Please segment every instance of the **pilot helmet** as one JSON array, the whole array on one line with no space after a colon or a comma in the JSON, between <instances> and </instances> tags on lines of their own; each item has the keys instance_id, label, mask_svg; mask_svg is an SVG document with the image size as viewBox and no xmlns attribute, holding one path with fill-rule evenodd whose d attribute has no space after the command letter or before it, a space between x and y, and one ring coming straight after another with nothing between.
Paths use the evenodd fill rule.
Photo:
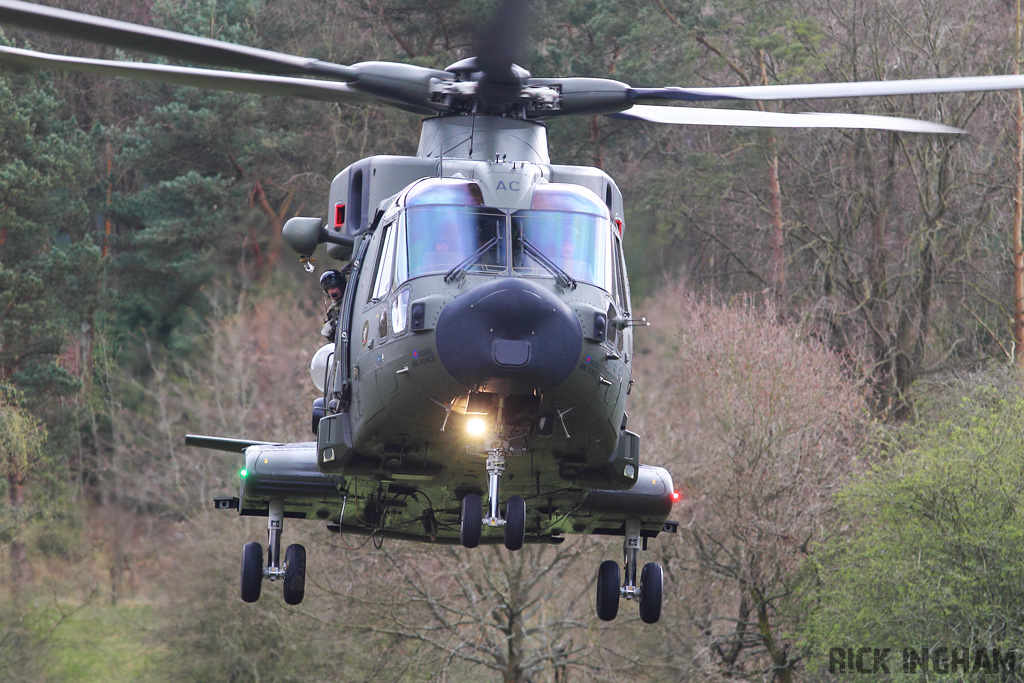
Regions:
<instances>
[{"instance_id":1,"label":"pilot helmet","mask_svg":"<svg viewBox=\"0 0 1024 683\"><path fill-rule=\"evenodd\" d=\"M346 283L344 275L340 271L332 269L323 273L320 278L320 284L322 289L325 293L329 293L329 290L336 287L340 289L344 288Z\"/></svg>"}]
</instances>

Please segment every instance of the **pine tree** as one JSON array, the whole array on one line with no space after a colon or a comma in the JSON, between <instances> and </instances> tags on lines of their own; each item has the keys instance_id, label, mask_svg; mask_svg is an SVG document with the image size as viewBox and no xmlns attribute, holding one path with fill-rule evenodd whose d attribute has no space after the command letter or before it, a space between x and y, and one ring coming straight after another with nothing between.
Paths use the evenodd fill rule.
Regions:
<instances>
[{"instance_id":1,"label":"pine tree","mask_svg":"<svg viewBox=\"0 0 1024 683\"><path fill-rule=\"evenodd\" d=\"M28 517L28 489L43 454L57 464L65 451L61 439L47 440L45 426L65 421L70 403L60 400L79 391L82 368L68 368L62 359L83 323L91 323L101 274L100 252L87 232L88 214L83 197L91 169L88 137L58 115L60 105L46 74L13 72L0 72L0 392L3 414L0 424L0 461L11 516L17 523L9 535L13 577L19 578L24 554L17 527ZM59 431L66 437L74 431L66 428Z\"/></svg>"}]
</instances>

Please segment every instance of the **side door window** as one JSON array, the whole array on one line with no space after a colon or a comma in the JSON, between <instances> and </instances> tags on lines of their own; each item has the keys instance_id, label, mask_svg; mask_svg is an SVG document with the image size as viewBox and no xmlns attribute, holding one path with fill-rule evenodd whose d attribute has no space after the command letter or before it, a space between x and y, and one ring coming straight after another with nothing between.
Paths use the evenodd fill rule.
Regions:
<instances>
[{"instance_id":1,"label":"side door window","mask_svg":"<svg viewBox=\"0 0 1024 683\"><path fill-rule=\"evenodd\" d=\"M386 341L388 329L388 307L382 304L390 291L393 281L393 267L395 259L395 247L397 231L397 223L393 221L381 228L385 231L371 289L367 308L370 315L374 316L372 322L368 321L370 325L376 327L375 336L382 342Z\"/></svg>"},{"instance_id":2,"label":"side door window","mask_svg":"<svg viewBox=\"0 0 1024 683\"><path fill-rule=\"evenodd\" d=\"M613 289L613 297L619 315L630 316L630 306L629 295L627 286L624 260L619 236L613 233L612 239ZM627 342L625 334L618 334L616 340L614 336L610 336L610 341L616 344L620 351L630 352L632 350L624 347ZM609 324L610 330L615 330L614 326Z\"/></svg>"},{"instance_id":3,"label":"side door window","mask_svg":"<svg viewBox=\"0 0 1024 683\"><path fill-rule=\"evenodd\" d=\"M629 311L629 305L628 294L626 290L625 277L625 270L620 242L618 236L613 234L612 238L613 250L612 260L613 266L613 292L616 303L619 310L624 312Z\"/></svg>"},{"instance_id":4,"label":"side door window","mask_svg":"<svg viewBox=\"0 0 1024 683\"><path fill-rule=\"evenodd\" d=\"M392 274L394 258L396 233L395 222L383 227L386 232L380 254L378 258L373 285L370 296L370 302L378 302L387 296L392 282Z\"/></svg>"}]
</instances>

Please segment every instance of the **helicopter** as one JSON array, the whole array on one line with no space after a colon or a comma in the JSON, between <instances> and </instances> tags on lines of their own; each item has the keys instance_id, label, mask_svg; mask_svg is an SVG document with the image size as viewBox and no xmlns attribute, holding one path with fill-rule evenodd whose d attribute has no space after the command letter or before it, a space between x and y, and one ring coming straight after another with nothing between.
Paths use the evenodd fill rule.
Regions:
<instances>
[{"instance_id":1,"label":"helicopter","mask_svg":"<svg viewBox=\"0 0 1024 683\"><path fill-rule=\"evenodd\" d=\"M601 168L551 164L544 122L563 116L600 115L659 123L772 127L862 128L918 133L963 133L946 125L897 117L711 109L663 104L674 101L783 100L1018 89L1024 86L1024 75L848 83L686 88L676 86L640 88L605 78L536 78L514 61L526 27L527 2L503 1L477 41L477 54L441 70L392 62L330 63L12 0L0 0L0 22L236 71L78 58L0 46L0 64L33 68L66 69L182 85L323 101L386 104L423 117L415 156L377 155L352 163L334 177L323 217L291 217L283 237L309 271L320 245L348 274L334 341L314 352L309 372L320 395L312 404L310 428L317 440L297 444L188 434L187 445L242 454L239 495L215 498L216 508L268 519L267 550L257 541L243 545L240 596L248 603L260 599L263 581L282 581L285 602L298 605L304 597L306 554L301 544L281 549L284 518L321 521L331 532L465 546L502 543L511 552L528 543L559 543L572 533L623 537L623 561L606 560L597 568L596 611L604 622L616 618L621 600L637 601L642 622L653 624L660 620L664 588L663 569L656 561L639 568L638 555L651 538L678 530L670 515L678 497L668 470L640 462L640 436L628 430L626 409L634 363L633 328L647 323L633 316L624 252L625 214L621 190Z\"/></svg>"}]
</instances>

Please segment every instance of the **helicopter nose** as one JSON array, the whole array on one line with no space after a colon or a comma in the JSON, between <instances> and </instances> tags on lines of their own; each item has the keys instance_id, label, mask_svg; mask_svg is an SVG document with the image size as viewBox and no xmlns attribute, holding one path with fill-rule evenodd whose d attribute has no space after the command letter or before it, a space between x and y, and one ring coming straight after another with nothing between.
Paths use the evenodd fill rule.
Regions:
<instances>
[{"instance_id":1,"label":"helicopter nose","mask_svg":"<svg viewBox=\"0 0 1024 683\"><path fill-rule=\"evenodd\" d=\"M580 356L583 338L580 322L568 305L541 285L526 279L506 277L486 282L455 297L442 311L436 325L436 342L439 359L451 377L467 387L489 392L511 394L543 391L561 384L572 372Z\"/></svg>"}]
</instances>

